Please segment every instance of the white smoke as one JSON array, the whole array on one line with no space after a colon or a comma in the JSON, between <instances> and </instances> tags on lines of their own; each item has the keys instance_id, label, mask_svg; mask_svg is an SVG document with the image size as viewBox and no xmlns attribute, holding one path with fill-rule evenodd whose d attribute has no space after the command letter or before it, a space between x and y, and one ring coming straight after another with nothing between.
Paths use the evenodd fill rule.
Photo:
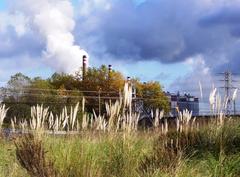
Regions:
<instances>
[{"instance_id":1,"label":"white smoke","mask_svg":"<svg viewBox=\"0 0 240 177\"><path fill-rule=\"evenodd\" d=\"M43 52L44 61L50 66L59 72L63 72L72 73L76 72L82 65L82 60L84 54L88 57L88 54L78 46L75 44L75 40L72 32L75 26L74 15L74 10L72 4L67 0L43 0L39 1L33 0L23 0L19 5L26 15L30 20L32 24L38 31L43 38L46 43L46 48Z\"/></svg>"}]
</instances>

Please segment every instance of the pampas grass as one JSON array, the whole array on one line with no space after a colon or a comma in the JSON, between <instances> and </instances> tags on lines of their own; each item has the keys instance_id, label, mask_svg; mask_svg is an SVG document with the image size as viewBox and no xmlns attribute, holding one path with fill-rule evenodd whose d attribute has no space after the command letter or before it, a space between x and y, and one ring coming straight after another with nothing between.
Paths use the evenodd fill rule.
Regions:
<instances>
[{"instance_id":1,"label":"pampas grass","mask_svg":"<svg viewBox=\"0 0 240 177\"><path fill-rule=\"evenodd\" d=\"M43 131L44 130L45 122L48 118L49 117L49 113L48 109L50 108L44 108L42 104L41 106L38 105L36 106L31 107L31 112L30 127L32 130L41 131Z\"/></svg>"},{"instance_id":2,"label":"pampas grass","mask_svg":"<svg viewBox=\"0 0 240 177\"><path fill-rule=\"evenodd\" d=\"M5 108L7 107L3 104L0 104L0 131L2 128L2 126L8 110L8 108Z\"/></svg>"},{"instance_id":3,"label":"pampas grass","mask_svg":"<svg viewBox=\"0 0 240 177\"><path fill-rule=\"evenodd\" d=\"M42 105L31 106L31 117L29 121L25 120L19 121L14 121L11 118L12 130L19 126L21 129L28 130L51 132L55 134L64 133L73 133L77 134L83 131L92 130L90 131L117 132L124 132L129 134L138 130L138 126L140 115L140 113L132 110L132 85L129 81L125 83L123 92L121 93L119 99L114 101L105 102L105 112L98 116L93 109L93 114L85 113L85 98L82 99L82 104L77 103L76 105L68 107L63 107L61 113L55 115L51 112L49 112L49 108ZM175 129L176 132L186 132L200 129L199 128L199 123L192 116L192 111L186 110L181 111L177 108L178 115L173 125L168 118L164 117L164 111L160 109L152 110L153 130L166 135L171 130ZM228 104L229 98L222 99L217 89L213 87L209 97L210 108L214 119L215 119L218 125L223 126L226 118L226 111ZM4 105L0 105L0 125L2 125L3 120L6 115L7 110ZM235 90L231 99L236 99L237 95L237 90ZM17 120L17 118L13 119Z\"/></svg>"},{"instance_id":4,"label":"pampas grass","mask_svg":"<svg viewBox=\"0 0 240 177\"><path fill-rule=\"evenodd\" d=\"M192 111L184 110L182 111L184 112L180 112L178 109L178 117L176 119L177 131L181 132L182 133L184 131L188 132L188 131L191 127L190 122L192 118Z\"/></svg>"},{"instance_id":5,"label":"pampas grass","mask_svg":"<svg viewBox=\"0 0 240 177\"><path fill-rule=\"evenodd\" d=\"M15 133L15 129L16 131L15 126L17 123L16 117L15 116L12 120L11 118L11 124L12 132Z\"/></svg>"}]
</instances>

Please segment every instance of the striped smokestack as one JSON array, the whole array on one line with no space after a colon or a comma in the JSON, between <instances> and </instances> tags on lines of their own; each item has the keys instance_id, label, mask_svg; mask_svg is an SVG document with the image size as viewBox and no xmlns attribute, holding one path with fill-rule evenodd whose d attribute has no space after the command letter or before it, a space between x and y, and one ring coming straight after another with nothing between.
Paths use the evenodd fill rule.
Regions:
<instances>
[{"instance_id":1,"label":"striped smokestack","mask_svg":"<svg viewBox=\"0 0 240 177\"><path fill-rule=\"evenodd\" d=\"M110 79L112 71L112 65L108 65L108 78Z\"/></svg>"},{"instance_id":2,"label":"striped smokestack","mask_svg":"<svg viewBox=\"0 0 240 177\"><path fill-rule=\"evenodd\" d=\"M83 57L83 63L82 67L83 65L82 74L82 80L85 80L87 67L87 57L85 54Z\"/></svg>"},{"instance_id":3,"label":"striped smokestack","mask_svg":"<svg viewBox=\"0 0 240 177\"><path fill-rule=\"evenodd\" d=\"M108 65L109 74L110 73L112 72L112 65Z\"/></svg>"}]
</instances>

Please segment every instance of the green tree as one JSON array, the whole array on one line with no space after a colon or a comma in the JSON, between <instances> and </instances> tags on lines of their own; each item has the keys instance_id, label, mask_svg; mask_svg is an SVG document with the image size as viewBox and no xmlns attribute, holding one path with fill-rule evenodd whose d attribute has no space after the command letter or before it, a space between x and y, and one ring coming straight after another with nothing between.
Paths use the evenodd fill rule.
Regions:
<instances>
[{"instance_id":1,"label":"green tree","mask_svg":"<svg viewBox=\"0 0 240 177\"><path fill-rule=\"evenodd\" d=\"M17 73L11 77L7 84L7 88L5 89L4 90L4 95L3 102L9 109L7 115L7 121L8 121L15 116L19 117L20 118L26 118L30 113L29 105L27 104L27 100L25 96L26 94L26 88L30 85L31 81L31 79L27 76L26 76L21 73Z\"/></svg>"},{"instance_id":2,"label":"green tree","mask_svg":"<svg viewBox=\"0 0 240 177\"><path fill-rule=\"evenodd\" d=\"M52 90L52 86L49 81L49 80L42 79L41 77L36 77L31 80L31 84L27 87L27 93L26 98L29 103L29 105L42 104L49 106L49 103L53 101L55 99L53 98L55 94L54 93Z\"/></svg>"},{"instance_id":3,"label":"green tree","mask_svg":"<svg viewBox=\"0 0 240 177\"><path fill-rule=\"evenodd\" d=\"M59 89L64 87L67 90L74 90L78 89L79 80L77 80L77 78L72 75L67 74L63 73L55 73L48 79L50 83L54 90L55 89Z\"/></svg>"},{"instance_id":4,"label":"green tree","mask_svg":"<svg viewBox=\"0 0 240 177\"><path fill-rule=\"evenodd\" d=\"M7 87L13 89L21 89L29 85L31 80L29 77L24 75L25 74L19 73L14 74L16 75L11 76L11 77L7 84Z\"/></svg>"}]
</instances>

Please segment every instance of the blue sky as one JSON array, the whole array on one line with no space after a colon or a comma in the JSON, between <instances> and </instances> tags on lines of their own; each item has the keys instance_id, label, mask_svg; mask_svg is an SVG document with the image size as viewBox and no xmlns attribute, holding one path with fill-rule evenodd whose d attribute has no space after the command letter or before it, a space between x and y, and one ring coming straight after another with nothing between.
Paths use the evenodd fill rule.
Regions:
<instances>
[{"instance_id":1,"label":"blue sky","mask_svg":"<svg viewBox=\"0 0 240 177\"><path fill-rule=\"evenodd\" d=\"M0 3L0 10L4 10L6 7L5 6L5 2L6 4L5 0L1 0Z\"/></svg>"},{"instance_id":2,"label":"blue sky","mask_svg":"<svg viewBox=\"0 0 240 177\"><path fill-rule=\"evenodd\" d=\"M138 77L143 81L156 80L160 81L166 90L174 91L179 90L192 90L195 94L200 80L206 87L210 87L215 79L214 73L227 69L238 72L240 64L239 56L240 38L239 16L240 9L239 0L228 1L224 0L181 0L177 1L173 0L76 0L69 1L47 0L25 0L21 1L9 0L10 7L6 5L6 1L0 0L0 7L0 55L0 83L8 80L10 76L17 72L22 72L26 75L48 77L55 71L71 72L81 65L80 56L86 51L89 55L89 66L97 66L104 64L112 64L114 68L123 72L125 76Z\"/></svg>"}]
</instances>

